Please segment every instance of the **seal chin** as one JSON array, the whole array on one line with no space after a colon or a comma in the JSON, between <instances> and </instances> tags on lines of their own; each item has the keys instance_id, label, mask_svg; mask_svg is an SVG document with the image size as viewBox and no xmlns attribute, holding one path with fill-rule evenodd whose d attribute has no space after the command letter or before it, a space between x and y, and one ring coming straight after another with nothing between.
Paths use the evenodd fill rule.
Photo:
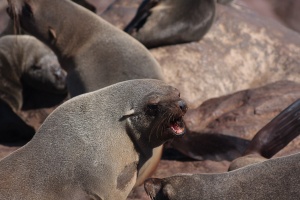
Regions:
<instances>
[{"instance_id":1,"label":"seal chin","mask_svg":"<svg viewBox=\"0 0 300 200\"><path fill-rule=\"evenodd\" d=\"M180 118L178 118L174 120L171 121L169 126L169 130L171 131L174 136L183 136L185 134L186 130L185 125L181 116Z\"/></svg>"}]
</instances>

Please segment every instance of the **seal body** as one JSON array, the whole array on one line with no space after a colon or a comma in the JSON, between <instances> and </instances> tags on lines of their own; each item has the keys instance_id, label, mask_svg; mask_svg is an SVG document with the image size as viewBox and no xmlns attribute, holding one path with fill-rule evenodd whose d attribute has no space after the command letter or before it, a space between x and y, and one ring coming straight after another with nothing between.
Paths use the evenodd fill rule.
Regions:
<instances>
[{"instance_id":1,"label":"seal body","mask_svg":"<svg viewBox=\"0 0 300 200\"><path fill-rule=\"evenodd\" d=\"M145 188L151 199L160 200L181 200L218 199L278 199L297 199L300 194L299 188L300 182L299 178L300 170L300 163L299 165L300 153L294 155L268 160L260 163L247 166L230 172L215 174L187 174L177 175L162 179L148 179L145 183Z\"/></svg>"},{"instance_id":2,"label":"seal body","mask_svg":"<svg viewBox=\"0 0 300 200\"><path fill-rule=\"evenodd\" d=\"M0 39L0 102L1 106L0 131L0 142L10 142L18 140L27 140L31 138L35 132L33 128L29 126L18 117L15 112L24 108L27 109L34 109L44 107L50 107L56 105L64 100L67 95L66 80L66 73L60 66L57 58L53 52L46 46L35 38L31 36L5 36Z\"/></svg>"},{"instance_id":3,"label":"seal body","mask_svg":"<svg viewBox=\"0 0 300 200\"><path fill-rule=\"evenodd\" d=\"M60 62L68 74L67 81L71 97L87 92L93 91L115 83L127 80L149 78L164 80L162 74L160 67L156 61L144 46L127 34L108 23L95 14L82 7L68 0L51 0L23 1L9 0L9 12L12 17L17 16L21 26L24 30L35 36L50 46L58 56ZM77 26L75 22L82 25Z\"/></svg>"},{"instance_id":4,"label":"seal body","mask_svg":"<svg viewBox=\"0 0 300 200\"><path fill-rule=\"evenodd\" d=\"M152 154L152 149L162 144L167 140L184 133L184 126L182 118L186 110L185 102L179 98L179 92L174 88L160 81L147 79L149 80L132 80L118 83L100 90L75 97L64 103L48 116L32 140L24 146L7 157L0 162L0 199L26 199L30 200L55 199L113 199L125 199L135 184L138 171Z\"/></svg>"},{"instance_id":5,"label":"seal body","mask_svg":"<svg viewBox=\"0 0 300 200\"><path fill-rule=\"evenodd\" d=\"M133 19L126 27L124 31L128 33L145 45L146 47L151 48L166 45L185 43L200 40L207 32L210 28L213 22L215 14L215 0L165 0L161 1L157 0L144 0L138 9L136 16Z\"/></svg>"}]
</instances>

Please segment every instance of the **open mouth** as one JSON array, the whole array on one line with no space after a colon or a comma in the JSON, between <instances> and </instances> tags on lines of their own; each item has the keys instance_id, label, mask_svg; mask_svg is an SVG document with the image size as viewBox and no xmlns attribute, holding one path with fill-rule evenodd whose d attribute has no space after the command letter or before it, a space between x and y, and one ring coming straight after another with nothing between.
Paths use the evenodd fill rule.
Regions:
<instances>
[{"instance_id":1,"label":"open mouth","mask_svg":"<svg viewBox=\"0 0 300 200\"><path fill-rule=\"evenodd\" d=\"M172 132L175 136L181 136L186 133L185 125L182 118L180 118L182 117L178 118L174 120L173 119L170 123L170 128Z\"/></svg>"}]
</instances>

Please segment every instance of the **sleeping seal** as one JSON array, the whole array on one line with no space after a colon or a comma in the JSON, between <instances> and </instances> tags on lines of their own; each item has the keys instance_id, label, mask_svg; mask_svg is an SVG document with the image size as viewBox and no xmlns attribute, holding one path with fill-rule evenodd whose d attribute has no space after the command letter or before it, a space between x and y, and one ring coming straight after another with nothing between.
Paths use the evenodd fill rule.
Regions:
<instances>
[{"instance_id":1,"label":"sleeping seal","mask_svg":"<svg viewBox=\"0 0 300 200\"><path fill-rule=\"evenodd\" d=\"M213 24L215 13L215 0L144 0L139 7L135 16L131 22L125 27L124 31L128 33L138 40L148 48L151 48L166 45L185 43L200 40L208 31Z\"/></svg>"},{"instance_id":2,"label":"sleeping seal","mask_svg":"<svg viewBox=\"0 0 300 200\"><path fill-rule=\"evenodd\" d=\"M292 104L285 109L258 132L251 141L242 156L232 161L229 167L229 171L230 171L252 164L264 161L272 157L273 156L286 146L296 137L300 134L300 121L298 116L300 115L300 100L297 100Z\"/></svg>"},{"instance_id":3,"label":"sleeping seal","mask_svg":"<svg viewBox=\"0 0 300 200\"><path fill-rule=\"evenodd\" d=\"M125 200L136 181L138 172L152 154L152 149L177 136L181 136L185 130L182 118L186 111L186 104L179 96L179 91L161 81L149 79L131 80L115 84L96 91L84 94L73 98L64 103L51 113L30 142L4 159L0 163L0 199L49 200L65 199L76 200L88 199Z\"/></svg>"},{"instance_id":4,"label":"sleeping seal","mask_svg":"<svg viewBox=\"0 0 300 200\"><path fill-rule=\"evenodd\" d=\"M18 117L15 112L21 109L34 109L44 107L50 107L58 104L67 96L66 79L66 72L62 70L54 53L49 48L32 36L27 36L5 36L0 39L0 100L1 104L0 131L0 142L10 142L18 140L27 140L31 138L35 132L33 128L29 126Z\"/></svg>"}]
</instances>

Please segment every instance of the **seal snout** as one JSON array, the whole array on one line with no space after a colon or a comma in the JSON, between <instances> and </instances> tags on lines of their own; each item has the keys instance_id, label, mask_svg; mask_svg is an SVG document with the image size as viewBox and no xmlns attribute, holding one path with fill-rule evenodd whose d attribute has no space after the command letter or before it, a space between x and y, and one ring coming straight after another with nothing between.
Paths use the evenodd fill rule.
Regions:
<instances>
[{"instance_id":1,"label":"seal snout","mask_svg":"<svg viewBox=\"0 0 300 200\"><path fill-rule=\"evenodd\" d=\"M156 196L157 198L158 193L161 191L162 187L162 180L157 178L149 178L151 179L147 179L144 183L144 188L148 196L150 196L151 199L155 199Z\"/></svg>"},{"instance_id":2,"label":"seal snout","mask_svg":"<svg viewBox=\"0 0 300 200\"><path fill-rule=\"evenodd\" d=\"M186 113L188 108L186 102L183 100L179 100L178 103L179 108L183 111L181 112L184 112L184 115Z\"/></svg>"},{"instance_id":3,"label":"seal snout","mask_svg":"<svg viewBox=\"0 0 300 200\"><path fill-rule=\"evenodd\" d=\"M176 102L177 111L174 114L170 121L170 129L175 136L180 136L184 135L186 131L184 122L182 118L186 112L188 108L187 107L186 102L183 100L181 99Z\"/></svg>"}]
</instances>

